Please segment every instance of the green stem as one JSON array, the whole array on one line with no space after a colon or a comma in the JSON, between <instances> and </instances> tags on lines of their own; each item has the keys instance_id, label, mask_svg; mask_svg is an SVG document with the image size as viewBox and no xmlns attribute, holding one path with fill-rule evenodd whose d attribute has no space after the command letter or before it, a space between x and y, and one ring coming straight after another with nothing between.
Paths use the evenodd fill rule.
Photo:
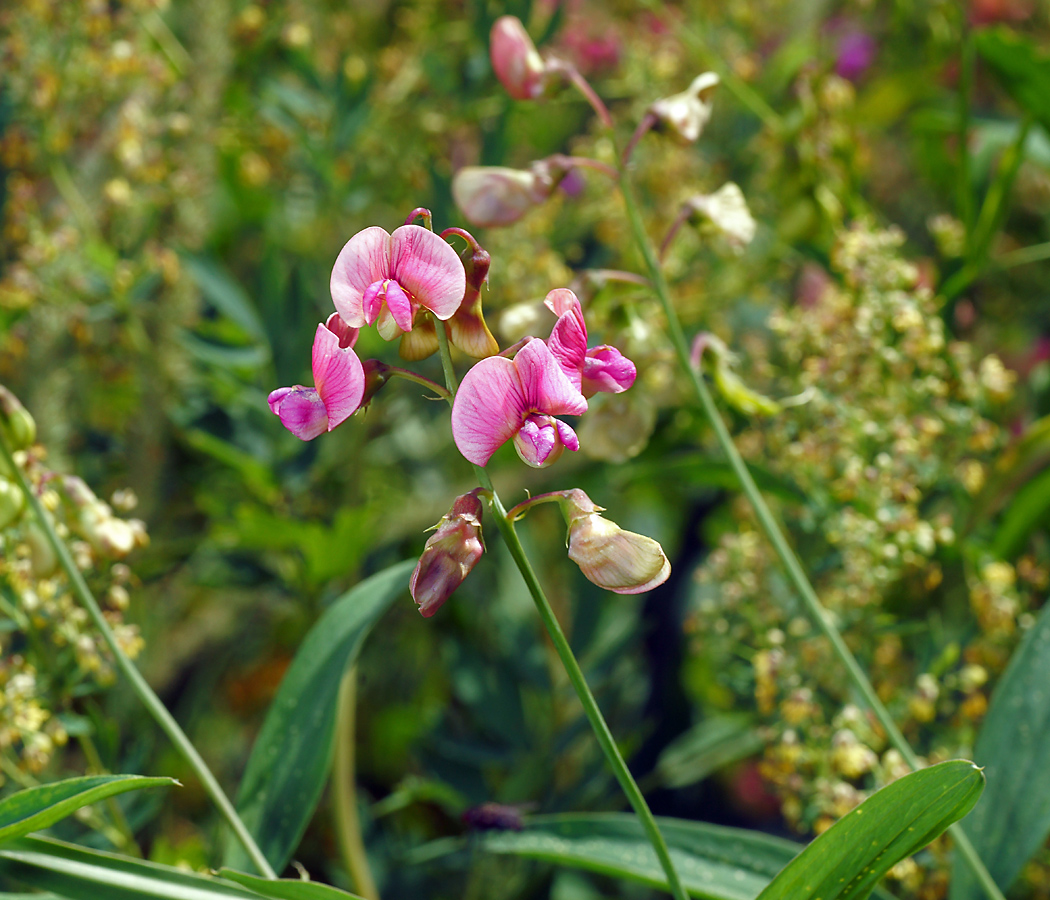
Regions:
<instances>
[{"instance_id":1,"label":"green stem","mask_svg":"<svg viewBox=\"0 0 1050 900\"><path fill-rule=\"evenodd\" d=\"M546 596L517 534L515 525L501 501L485 468L473 465L479 482L489 494L492 512L510 553L523 578L602 750L619 783L640 821L666 875L671 894L678 900L688 900L688 896L675 869L668 847L641 791L629 770L582 672L569 643ZM447 338L439 327L439 346L451 404L457 389Z\"/></svg>"},{"instance_id":2,"label":"green stem","mask_svg":"<svg viewBox=\"0 0 1050 900\"><path fill-rule=\"evenodd\" d=\"M78 599L84 607L101 634L117 665L149 712L199 778L208 794L230 826L259 870L265 877L273 879L277 876L200 754L130 659L120 647L111 628L64 543L58 536L51 521L21 468L16 464L6 438L0 430L0 452L15 475Z\"/></svg>"},{"instance_id":3,"label":"green stem","mask_svg":"<svg viewBox=\"0 0 1050 900\"><path fill-rule=\"evenodd\" d=\"M1006 269L1050 259L1050 242L1045 242L1011 251L993 259L993 264L1000 269Z\"/></svg>"},{"instance_id":4,"label":"green stem","mask_svg":"<svg viewBox=\"0 0 1050 900\"><path fill-rule=\"evenodd\" d=\"M964 32L960 65L959 94L959 115L957 135L959 158L959 165L957 189L957 203L961 220L965 228L965 252L969 254L973 237L974 217L974 207L972 187L970 180L970 162L969 145L970 113L975 55L975 50L971 30L964 21Z\"/></svg>"},{"instance_id":5,"label":"green stem","mask_svg":"<svg viewBox=\"0 0 1050 900\"><path fill-rule=\"evenodd\" d=\"M356 801L355 764L356 667L352 667L344 676L339 691L335 749L332 771L332 798L335 827L341 855L353 882L355 891L367 900L379 900L379 893L372 874L363 842Z\"/></svg>"},{"instance_id":6,"label":"green stem","mask_svg":"<svg viewBox=\"0 0 1050 900\"><path fill-rule=\"evenodd\" d=\"M108 797L106 805L115 826L121 837L120 848L129 855L141 858L142 853L123 810L117 801L116 797ZM99 774L108 774L95 745L89 734L78 735L78 741L83 751L88 765Z\"/></svg>"},{"instance_id":7,"label":"green stem","mask_svg":"<svg viewBox=\"0 0 1050 900\"><path fill-rule=\"evenodd\" d=\"M688 343L672 302L666 280L644 228L625 170L621 175L621 188L630 225L637 245L644 259L667 320L668 329L682 368L686 373L714 430L716 437L754 510L760 526L773 547L791 582L802 599L809 616L828 640L835 655L869 708L880 722L889 740L913 770L921 768L921 762L879 698L868 678L828 615L733 442L702 376L691 364ZM1005 900L959 824L951 825L950 832L974 874L992 900Z\"/></svg>"}]
</instances>

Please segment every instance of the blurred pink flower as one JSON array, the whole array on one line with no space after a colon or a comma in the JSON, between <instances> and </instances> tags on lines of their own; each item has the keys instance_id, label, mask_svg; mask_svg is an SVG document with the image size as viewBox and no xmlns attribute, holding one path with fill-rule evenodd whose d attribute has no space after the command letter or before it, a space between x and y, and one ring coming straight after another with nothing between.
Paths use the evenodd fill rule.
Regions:
<instances>
[{"instance_id":1,"label":"blurred pink flower","mask_svg":"<svg viewBox=\"0 0 1050 900\"><path fill-rule=\"evenodd\" d=\"M631 387L636 379L636 368L633 362L621 354L619 350L609 345L599 345L591 348L587 347L588 333L580 302L574 292L568 289L555 289L548 293L543 303L559 317L546 343L571 383L588 398L599 392L620 393Z\"/></svg>"},{"instance_id":2,"label":"blurred pink flower","mask_svg":"<svg viewBox=\"0 0 1050 900\"><path fill-rule=\"evenodd\" d=\"M495 74L512 98L522 100L536 99L543 93L548 79L547 67L521 21L513 16L508 15L497 18L490 32L490 59Z\"/></svg>"},{"instance_id":3,"label":"blurred pink flower","mask_svg":"<svg viewBox=\"0 0 1050 900\"><path fill-rule=\"evenodd\" d=\"M378 321L378 331L384 339L391 340L412 329L415 315L421 307L428 309L440 320L447 320L455 313L464 297L466 282L463 266L454 249L439 237L421 226L409 224L399 227L391 235L377 225L367 228L353 236L340 251L332 271L330 286L335 308L350 327L359 328Z\"/></svg>"},{"instance_id":4,"label":"blurred pink flower","mask_svg":"<svg viewBox=\"0 0 1050 900\"><path fill-rule=\"evenodd\" d=\"M338 313L333 313L328 322L317 326L312 352L312 366L315 388L299 386L278 388L269 394L268 401L272 412L280 417L282 424L304 442L338 426L360 407L364 396L366 379L362 363L352 348L357 338L357 329L348 327L340 318Z\"/></svg>"},{"instance_id":5,"label":"blurred pink flower","mask_svg":"<svg viewBox=\"0 0 1050 900\"><path fill-rule=\"evenodd\" d=\"M587 410L587 400L567 377L546 343L532 338L517 354L513 360L497 356L481 360L466 375L457 393L452 412L452 429L455 442L461 453L473 464L484 466L498 448L512 438L518 454L528 465L539 468L552 464L567 446L572 452L578 450L579 443L573 428L553 416L558 415L580 415Z\"/></svg>"},{"instance_id":6,"label":"blurred pink flower","mask_svg":"<svg viewBox=\"0 0 1050 900\"><path fill-rule=\"evenodd\" d=\"M843 34L838 40L838 52L835 67L836 73L841 77L851 81L857 81L874 62L877 50L877 44L874 38L865 31L857 30L851 30Z\"/></svg>"}]
</instances>

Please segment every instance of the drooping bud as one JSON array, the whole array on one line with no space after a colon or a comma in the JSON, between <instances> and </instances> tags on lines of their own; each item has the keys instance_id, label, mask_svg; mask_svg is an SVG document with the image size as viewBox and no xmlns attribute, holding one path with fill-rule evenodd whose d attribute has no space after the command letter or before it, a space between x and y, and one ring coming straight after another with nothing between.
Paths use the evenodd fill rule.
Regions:
<instances>
[{"instance_id":1,"label":"drooping bud","mask_svg":"<svg viewBox=\"0 0 1050 900\"><path fill-rule=\"evenodd\" d=\"M521 170L504 167L464 167L455 174L452 184L452 193L456 203L467 220L479 227L505 226L517 221L531 209L543 203L551 194L555 186L548 172L535 166L530 170Z\"/></svg>"},{"instance_id":2,"label":"drooping bud","mask_svg":"<svg viewBox=\"0 0 1050 900\"><path fill-rule=\"evenodd\" d=\"M423 552L410 580L410 591L423 617L430 617L438 610L465 579L484 552L481 526L482 504L479 498L480 488L457 497L451 509L440 521L435 532L427 541Z\"/></svg>"},{"instance_id":3,"label":"drooping bud","mask_svg":"<svg viewBox=\"0 0 1050 900\"><path fill-rule=\"evenodd\" d=\"M496 20L490 32L490 59L495 74L512 98L520 100L536 99L544 93L548 79L547 67L519 18L507 15Z\"/></svg>"},{"instance_id":4,"label":"drooping bud","mask_svg":"<svg viewBox=\"0 0 1050 900\"><path fill-rule=\"evenodd\" d=\"M445 230L443 236L453 232L464 238L469 244L460 255L466 274L466 289L462 304L446 325L451 342L460 350L476 358L485 358L499 353L499 346L488 328L484 318L481 297L481 289L487 280L491 262L491 256L470 233L458 228Z\"/></svg>"},{"instance_id":5,"label":"drooping bud","mask_svg":"<svg viewBox=\"0 0 1050 900\"><path fill-rule=\"evenodd\" d=\"M19 519L25 504L23 492L18 486L4 478L0 477L0 532Z\"/></svg>"},{"instance_id":6,"label":"drooping bud","mask_svg":"<svg viewBox=\"0 0 1050 900\"><path fill-rule=\"evenodd\" d=\"M655 101L650 107L649 112L656 119L657 125L684 143L693 143L698 139L712 114L711 95L714 89L719 83L719 77L712 71L697 76L686 91Z\"/></svg>"},{"instance_id":7,"label":"drooping bud","mask_svg":"<svg viewBox=\"0 0 1050 900\"><path fill-rule=\"evenodd\" d=\"M9 448L12 452L24 449L32 445L36 439L36 424L34 419L12 392L0 384L0 426L3 430L3 435L8 444Z\"/></svg>"},{"instance_id":8,"label":"drooping bud","mask_svg":"<svg viewBox=\"0 0 1050 900\"><path fill-rule=\"evenodd\" d=\"M701 216L706 219L717 233L723 236L732 248L739 253L755 238L756 224L750 212L743 194L739 186L732 182L728 182L712 194L695 196L687 204L695 215Z\"/></svg>"},{"instance_id":9,"label":"drooping bud","mask_svg":"<svg viewBox=\"0 0 1050 900\"><path fill-rule=\"evenodd\" d=\"M575 489L561 493L561 508L568 524L568 554L570 559L578 565L587 579L600 587L620 594L635 594L648 591L665 582L670 573L670 564L659 543L651 538L623 530L615 523L601 516L602 508L595 505L583 490Z\"/></svg>"}]
</instances>

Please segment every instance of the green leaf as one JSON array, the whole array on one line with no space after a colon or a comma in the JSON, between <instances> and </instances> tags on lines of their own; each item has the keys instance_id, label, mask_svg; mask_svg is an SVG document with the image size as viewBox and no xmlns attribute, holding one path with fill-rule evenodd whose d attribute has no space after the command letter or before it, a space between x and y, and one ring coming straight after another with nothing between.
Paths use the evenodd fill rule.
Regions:
<instances>
[{"instance_id":1,"label":"green leaf","mask_svg":"<svg viewBox=\"0 0 1050 900\"><path fill-rule=\"evenodd\" d=\"M963 760L952 760L909 774L878 791L809 844L773 881L759 896L759 900L861 900L869 896L882 876L901 860L920 850L968 812L975 804L984 786L984 776L973 763Z\"/></svg>"},{"instance_id":2,"label":"green leaf","mask_svg":"<svg viewBox=\"0 0 1050 900\"><path fill-rule=\"evenodd\" d=\"M975 37L976 49L1006 90L1017 103L1034 117L1050 131L1050 55L1038 51L1031 40L1021 37L1005 27L979 31Z\"/></svg>"},{"instance_id":3,"label":"green leaf","mask_svg":"<svg viewBox=\"0 0 1050 900\"><path fill-rule=\"evenodd\" d=\"M391 567L365 580L333 603L307 635L285 675L252 750L236 802L242 818L275 870L280 872L290 859L313 813L327 777L333 751L337 696L342 675L355 661L368 631L393 600L405 593L413 562L407 561ZM236 870L252 866L239 846L229 846L225 863Z\"/></svg>"},{"instance_id":4,"label":"green leaf","mask_svg":"<svg viewBox=\"0 0 1050 900\"><path fill-rule=\"evenodd\" d=\"M1042 847L1050 830L1050 741L1050 604L1046 604L1010 661L995 690L975 746L974 757L984 768L989 787L963 826L996 883L1006 892L1032 854ZM960 858L955 861L951 895L952 900L984 896Z\"/></svg>"},{"instance_id":5,"label":"green leaf","mask_svg":"<svg viewBox=\"0 0 1050 900\"><path fill-rule=\"evenodd\" d=\"M995 536L993 551L1002 558L1010 559L1020 553L1029 535L1045 518L1050 509L1050 469L1046 469L1030 480L1019 489L1004 514Z\"/></svg>"},{"instance_id":6,"label":"green leaf","mask_svg":"<svg viewBox=\"0 0 1050 900\"><path fill-rule=\"evenodd\" d=\"M637 818L629 814L612 813L608 814L565 814L529 817L522 831L489 832L480 838L481 846L490 852L518 855L581 868L658 887L666 887L666 879L656 856ZM692 896L717 900L752 900L799 851L799 844L751 831L669 818L657 819L685 888Z\"/></svg>"},{"instance_id":7,"label":"green leaf","mask_svg":"<svg viewBox=\"0 0 1050 900\"><path fill-rule=\"evenodd\" d=\"M265 329L248 294L220 264L205 257L186 254L182 259L183 264L200 289L205 299L209 302L220 312L236 324L249 336L260 342L266 342Z\"/></svg>"},{"instance_id":8,"label":"green leaf","mask_svg":"<svg viewBox=\"0 0 1050 900\"><path fill-rule=\"evenodd\" d=\"M705 719L672 741L661 754L656 767L656 773L662 785L672 788L680 788L700 781L719 768L756 753L765 745L756 729L753 718L745 714L726 714Z\"/></svg>"},{"instance_id":9,"label":"green leaf","mask_svg":"<svg viewBox=\"0 0 1050 900\"><path fill-rule=\"evenodd\" d=\"M73 778L20 791L0 801L0 845L34 831L46 828L86 806L124 792L150 787L179 785L175 779L164 777L146 777L134 775L106 775Z\"/></svg>"},{"instance_id":10,"label":"green leaf","mask_svg":"<svg viewBox=\"0 0 1050 900\"><path fill-rule=\"evenodd\" d=\"M357 895L350 894L330 886L307 881L287 879L271 880L224 868L219 873L221 877L250 888L262 896L279 900L354 900L363 900Z\"/></svg>"},{"instance_id":11,"label":"green leaf","mask_svg":"<svg viewBox=\"0 0 1050 900\"><path fill-rule=\"evenodd\" d=\"M241 886L177 868L92 850L47 838L25 837L0 849L0 873L30 886L54 892L67 900L202 900L258 899L260 895Z\"/></svg>"}]
</instances>

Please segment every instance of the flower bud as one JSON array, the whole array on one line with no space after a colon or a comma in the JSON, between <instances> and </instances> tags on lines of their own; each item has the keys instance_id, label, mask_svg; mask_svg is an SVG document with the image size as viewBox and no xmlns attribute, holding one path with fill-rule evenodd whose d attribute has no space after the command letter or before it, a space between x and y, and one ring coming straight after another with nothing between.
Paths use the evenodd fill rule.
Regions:
<instances>
[{"instance_id":1,"label":"flower bud","mask_svg":"<svg viewBox=\"0 0 1050 900\"><path fill-rule=\"evenodd\" d=\"M541 204L550 196L556 185L547 166L535 164L528 171L502 167L469 166L461 169L453 176L452 193L456 203L467 220L480 227L505 226L517 221L531 209Z\"/></svg>"},{"instance_id":2,"label":"flower bud","mask_svg":"<svg viewBox=\"0 0 1050 900\"><path fill-rule=\"evenodd\" d=\"M12 392L0 384L0 426L3 430L3 435L8 444L9 448L12 452L24 449L32 445L36 438L36 424L34 419Z\"/></svg>"},{"instance_id":3,"label":"flower bud","mask_svg":"<svg viewBox=\"0 0 1050 900\"><path fill-rule=\"evenodd\" d=\"M714 88L719 84L719 78L715 73L707 72L696 77L686 91L659 100L651 105L649 112L663 128L684 143L696 142L713 113L710 98Z\"/></svg>"},{"instance_id":4,"label":"flower bud","mask_svg":"<svg viewBox=\"0 0 1050 900\"><path fill-rule=\"evenodd\" d=\"M481 527L482 504L478 496L480 488L457 497L450 511L443 517L435 532L427 541L423 552L410 580L410 591L424 618L432 616L465 579L484 552Z\"/></svg>"},{"instance_id":5,"label":"flower bud","mask_svg":"<svg viewBox=\"0 0 1050 900\"><path fill-rule=\"evenodd\" d=\"M516 17L507 15L496 20L490 32L490 56L492 67L497 77L512 98L522 100L536 99L543 94L547 79L547 68L521 21Z\"/></svg>"},{"instance_id":6,"label":"flower bud","mask_svg":"<svg viewBox=\"0 0 1050 900\"><path fill-rule=\"evenodd\" d=\"M626 531L600 515L602 508L595 505L583 490L575 489L562 493L562 510L569 527L568 540L568 555L580 568L587 579L600 587L622 594L636 594L651 590L666 581L670 573L670 564L659 543L649 537Z\"/></svg>"},{"instance_id":7,"label":"flower bud","mask_svg":"<svg viewBox=\"0 0 1050 900\"><path fill-rule=\"evenodd\" d=\"M18 520L25 505L25 500L22 490L16 485L4 478L0 477L0 532Z\"/></svg>"}]
</instances>

